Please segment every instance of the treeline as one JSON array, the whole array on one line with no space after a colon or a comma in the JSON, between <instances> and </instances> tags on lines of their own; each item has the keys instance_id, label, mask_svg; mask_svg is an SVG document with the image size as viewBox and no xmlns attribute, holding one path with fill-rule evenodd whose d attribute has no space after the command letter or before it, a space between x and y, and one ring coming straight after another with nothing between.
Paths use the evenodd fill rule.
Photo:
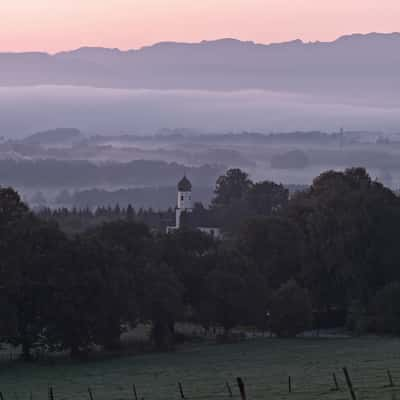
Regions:
<instances>
[{"instance_id":1,"label":"treeline","mask_svg":"<svg viewBox=\"0 0 400 400\"><path fill-rule=\"evenodd\" d=\"M176 183L172 186L152 187L145 187L124 189L120 189L112 191L97 189L90 189L78 191L71 193L64 190L55 198L55 203L60 205L72 207L83 208L89 207L94 208L100 205L127 207L130 205L136 209L145 208L152 208L156 210L164 210L175 205L177 200ZM212 184L208 187L195 186L193 193L193 197L200 202L205 204L209 204L213 196L213 191Z\"/></svg>"},{"instance_id":2,"label":"treeline","mask_svg":"<svg viewBox=\"0 0 400 400\"><path fill-rule=\"evenodd\" d=\"M31 188L36 187L46 188L55 187L74 187L130 185L145 186L174 186L182 175L182 171L186 170L190 175L198 186L210 186L221 172L221 166L206 165L198 167L187 167L174 163L169 163L161 161L139 160L123 163L112 162L96 164L88 161L67 161L51 159L35 160L7 160L0 160L0 180L3 184L23 186Z\"/></svg>"},{"instance_id":3,"label":"treeline","mask_svg":"<svg viewBox=\"0 0 400 400\"><path fill-rule=\"evenodd\" d=\"M175 210L169 208L164 211L157 211L150 208L145 209L143 208L135 209L129 203L127 207L121 207L118 203L115 206L99 207L91 209L87 207L81 208L74 207L70 209L65 207L56 209L46 208L41 208L34 213L42 220L54 222L58 225L61 230L69 235L74 234L81 233L91 228L93 228L102 224L124 220L131 222L138 222L143 223L151 230L156 230L160 232L166 231L167 226L175 225Z\"/></svg>"},{"instance_id":4,"label":"treeline","mask_svg":"<svg viewBox=\"0 0 400 400\"><path fill-rule=\"evenodd\" d=\"M154 142L159 143L199 143L203 144L216 143L227 143L231 145L233 143L256 144L273 143L299 143L337 144L345 135L350 135L355 132L344 132L343 134L339 132L329 133L318 131L300 131L273 133L267 134L255 132L227 133L213 133L212 135L183 128L175 129L163 129L157 134L146 136L131 135L107 136L98 135L89 137L88 142L103 145L113 141L117 141L129 143Z\"/></svg>"},{"instance_id":5,"label":"treeline","mask_svg":"<svg viewBox=\"0 0 400 400\"><path fill-rule=\"evenodd\" d=\"M357 332L400 333L400 277L398 243L400 224L400 200L393 192L371 179L363 168L355 168L340 172L329 171L316 178L310 188L289 198L287 190L271 182L254 183L241 170L230 170L218 179L213 203L209 209L201 208L188 217L185 228L170 235L155 231L133 218L121 219L92 228L78 235L66 236L54 222L33 215L12 189L0 189L0 223L1 341L22 346L24 358L29 359L37 347L50 351L68 350L74 357L86 354L95 344L111 350L120 347L120 333L142 321L152 325L151 340L156 349L171 349L175 340L174 326L177 321L194 321L208 329L215 326L223 326L226 340L233 327L240 325L253 326L286 337L294 336L310 328L344 325ZM189 226L190 219L200 212L222 221L226 239L216 241Z\"/></svg>"}]
</instances>

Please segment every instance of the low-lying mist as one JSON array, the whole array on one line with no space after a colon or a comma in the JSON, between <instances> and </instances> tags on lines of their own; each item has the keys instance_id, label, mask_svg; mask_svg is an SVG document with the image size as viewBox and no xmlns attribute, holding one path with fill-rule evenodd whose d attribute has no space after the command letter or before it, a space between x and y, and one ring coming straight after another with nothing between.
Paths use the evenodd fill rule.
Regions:
<instances>
[{"instance_id":1,"label":"low-lying mist","mask_svg":"<svg viewBox=\"0 0 400 400\"><path fill-rule=\"evenodd\" d=\"M342 95L317 95L273 92L265 91L241 91L225 92L166 90L129 90L60 86L39 86L37 87L0 87L0 136L11 138L19 138L40 130L69 126L78 128L89 134L153 133L162 128L186 127L210 132L227 131L257 131L262 132L304 130L315 130L334 131L343 127L349 130L368 130L392 132L400 131L400 95L360 97L347 92Z\"/></svg>"}]
</instances>

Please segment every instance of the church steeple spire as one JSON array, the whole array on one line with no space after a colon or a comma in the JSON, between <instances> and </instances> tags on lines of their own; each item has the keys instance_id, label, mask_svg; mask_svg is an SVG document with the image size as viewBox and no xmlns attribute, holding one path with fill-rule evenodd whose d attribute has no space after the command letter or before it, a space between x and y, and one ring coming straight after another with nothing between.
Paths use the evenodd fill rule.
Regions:
<instances>
[{"instance_id":1,"label":"church steeple spire","mask_svg":"<svg viewBox=\"0 0 400 400\"><path fill-rule=\"evenodd\" d=\"M186 172L183 177L179 182L177 187L179 192L190 192L192 189L192 185L188 178L186 176Z\"/></svg>"}]
</instances>

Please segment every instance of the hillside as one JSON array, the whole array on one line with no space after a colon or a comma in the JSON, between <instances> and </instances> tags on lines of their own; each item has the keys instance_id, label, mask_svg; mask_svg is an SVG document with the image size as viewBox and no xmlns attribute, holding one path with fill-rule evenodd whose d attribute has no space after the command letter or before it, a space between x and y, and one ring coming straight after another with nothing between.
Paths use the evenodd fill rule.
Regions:
<instances>
[{"instance_id":1,"label":"hillside","mask_svg":"<svg viewBox=\"0 0 400 400\"><path fill-rule=\"evenodd\" d=\"M26 137L22 143L39 145L56 144L70 144L74 142L79 141L84 139L84 135L78 129L72 128L56 128L58 129L49 130L35 133Z\"/></svg>"}]
</instances>

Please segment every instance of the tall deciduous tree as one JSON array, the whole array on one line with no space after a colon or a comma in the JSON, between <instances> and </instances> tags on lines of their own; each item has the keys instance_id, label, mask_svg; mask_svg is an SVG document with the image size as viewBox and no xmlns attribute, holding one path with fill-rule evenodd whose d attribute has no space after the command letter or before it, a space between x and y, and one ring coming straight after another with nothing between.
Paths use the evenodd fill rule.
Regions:
<instances>
[{"instance_id":1,"label":"tall deciduous tree","mask_svg":"<svg viewBox=\"0 0 400 400\"><path fill-rule=\"evenodd\" d=\"M242 226L238 234L237 245L243 255L258 267L258 271L263 275L271 288L277 288L283 283L300 274L304 259L305 247L304 237L300 229L294 222L283 216L275 216L273 217L264 217L252 218L246 221Z\"/></svg>"},{"instance_id":2,"label":"tall deciduous tree","mask_svg":"<svg viewBox=\"0 0 400 400\"><path fill-rule=\"evenodd\" d=\"M144 281L145 291L142 306L142 319L151 321L152 325L152 339L155 346L158 350L170 350L174 344L174 324L177 319L183 315L183 288L172 268L165 264L157 265L148 265L144 272Z\"/></svg>"},{"instance_id":3,"label":"tall deciduous tree","mask_svg":"<svg viewBox=\"0 0 400 400\"><path fill-rule=\"evenodd\" d=\"M289 217L296 222L305 235L307 246L307 257L302 274L305 283L312 293L314 301L321 308L340 307L344 309L351 301L359 299L363 304L368 304L375 291L389 279L396 279L399 275L397 266L398 252L397 240L400 223L400 200L395 194L377 182L373 181L363 168L354 168L341 172L329 171L316 178L309 190L299 194L290 201L289 210Z\"/></svg>"},{"instance_id":4,"label":"tall deciduous tree","mask_svg":"<svg viewBox=\"0 0 400 400\"><path fill-rule=\"evenodd\" d=\"M249 208L253 214L267 216L271 215L287 207L289 196L289 191L283 185L268 181L264 181L253 184L246 197L249 205Z\"/></svg>"},{"instance_id":5,"label":"tall deciduous tree","mask_svg":"<svg viewBox=\"0 0 400 400\"><path fill-rule=\"evenodd\" d=\"M28 207L23 203L19 195L16 191L11 188L0 188L0 235L6 233L9 225L10 224L20 219L24 215L26 215L29 211Z\"/></svg>"},{"instance_id":6,"label":"tall deciduous tree","mask_svg":"<svg viewBox=\"0 0 400 400\"><path fill-rule=\"evenodd\" d=\"M3 292L8 296L8 304L12 310L10 314L13 322L13 334L5 339L13 345L21 345L24 360L30 360L32 349L43 344L43 338L46 333L49 311L53 304L54 292L53 272L60 262L61 249L65 240L64 236L54 224L44 222L39 220L30 213L17 221L9 228L5 246L6 251L2 255L1 279L3 286Z\"/></svg>"},{"instance_id":7,"label":"tall deciduous tree","mask_svg":"<svg viewBox=\"0 0 400 400\"><path fill-rule=\"evenodd\" d=\"M215 197L213 200L213 206L226 206L230 205L233 201L238 200L242 200L246 195L252 186L252 182L249 178L248 174L239 169L229 169L226 174L221 176L217 179L215 193Z\"/></svg>"},{"instance_id":8,"label":"tall deciduous tree","mask_svg":"<svg viewBox=\"0 0 400 400\"><path fill-rule=\"evenodd\" d=\"M201 318L205 326L220 325L224 328L225 336L228 336L231 329L239 323L245 320L247 306L246 267L242 259L239 254L232 251L222 250L215 258L215 266L205 277L203 283L203 298L200 307Z\"/></svg>"}]
</instances>

